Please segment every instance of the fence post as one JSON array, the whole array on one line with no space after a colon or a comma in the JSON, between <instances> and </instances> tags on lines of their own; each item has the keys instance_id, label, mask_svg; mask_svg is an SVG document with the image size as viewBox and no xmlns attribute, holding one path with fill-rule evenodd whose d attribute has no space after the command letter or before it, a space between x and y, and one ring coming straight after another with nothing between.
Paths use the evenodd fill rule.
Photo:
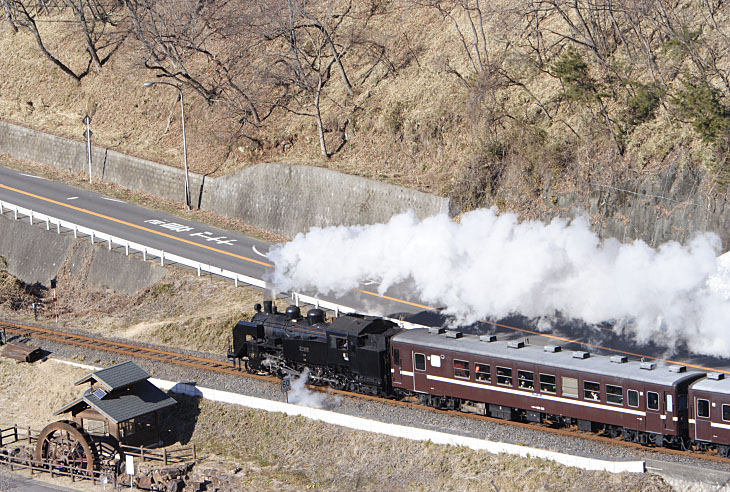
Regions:
<instances>
[{"instance_id":1,"label":"fence post","mask_svg":"<svg viewBox=\"0 0 730 492\"><path fill-rule=\"evenodd\" d=\"M61 231L60 230L60 219L59 219L56 224L57 226L57 232L59 235Z\"/></svg>"},{"instance_id":2,"label":"fence post","mask_svg":"<svg viewBox=\"0 0 730 492\"><path fill-rule=\"evenodd\" d=\"M111 250L112 248L112 241L111 236L109 236L108 241L108 250Z\"/></svg>"},{"instance_id":3,"label":"fence post","mask_svg":"<svg viewBox=\"0 0 730 492\"><path fill-rule=\"evenodd\" d=\"M166 467L168 464L168 455L167 448L165 448L163 449L163 453L164 463Z\"/></svg>"},{"instance_id":4,"label":"fence post","mask_svg":"<svg viewBox=\"0 0 730 492\"><path fill-rule=\"evenodd\" d=\"M32 434L30 426L29 425L27 430L28 434L28 444L32 444Z\"/></svg>"},{"instance_id":5,"label":"fence post","mask_svg":"<svg viewBox=\"0 0 730 492\"><path fill-rule=\"evenodd\" d=\"M49 230L50 230L50 224L49 219L50 218L46 217L46 229Z\"/></svg>"},{"instance_id":6,"label":"fence post","mask_svg":"<svg viewBox=\"0 0 730 492\"><path fill-rule=\"evenodd\" d=\"M144 451L144 445L140 446L140 453L143 463L145 462Z\"/></svg>"},{"instance_id":7,"label":"fence post","mask_svg":"<svg viewBox=\"0 0 730 492\"><path fill-rule=\"evenodd\" d=\"M30 225L33 225L33 210L30 210L29 221L30 221Z\"/></svg>"},{"instance_id":8,"label":"fence post","mask_svg":"<svg viewBox=\"0 0 730 492\"><path fill-rule=\"evenodd\" d=\"M193 458L193 460L196 461L196 448L194 443L192 446Z\"/></svg>"},{"instance_id":9,"label":"fence post","mask_svg":"<svg viewBox=\"0 0 730 492\"><path fill-rule=\"evenodd\" d=\"M90 235L91 243L92 244L94 244L94 231L92 230Z\"/></svg>"},{"instance_id":10,"label":"fence post","mask_svg":"<svg viewBox=\"0 0 730 492\"><path fill-rule=\"evenodd\" d=\"M74 238L77 238L77 225L74 225L73 230L74 234Z\"/></svg>"},{"instance_id":11,"label":"fence post","mask_svg":"<svg viewBox=\"0 0 730 492\"><path fill-rule=\"evenodd\" d=\"M161 251L160 261L160 265L163 266L164 266L164 251Z\"/></svg>"}]
</instances>

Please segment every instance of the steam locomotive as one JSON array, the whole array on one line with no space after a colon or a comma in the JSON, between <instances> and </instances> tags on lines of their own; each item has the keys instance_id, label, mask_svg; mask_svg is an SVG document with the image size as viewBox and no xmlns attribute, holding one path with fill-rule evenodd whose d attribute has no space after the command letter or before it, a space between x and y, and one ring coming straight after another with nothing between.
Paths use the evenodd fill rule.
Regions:
<instances>
[{"instance_id":1,"label":"steam locomotive","mask_svg":"<svg viewBox=\"0 0 730 492\"><path fill-rule=\"evenodd\" d=\"M499 418L561 426L572 426L647 445L689 449L713 449L723 456L730 457L730 380L722 373L705 373L680 365L628 360L624 355L601 356L582 351L565 352L560 345L535 346L519 341L497 341L494 335L467 335L457 331L434 328L402 329L389 320L350 313L327 321L321 309L310 309L305 318L297 306L289 306L284 313L279 313L271 301L265 301L263 308L258 304L252 321L239 321L233 329L233 343L227 356L252 373L270 373L280 377L295 376L308 369L311 383L356 392L392 398L413 398L426 405Z\"/></svg>"}]
</instances>

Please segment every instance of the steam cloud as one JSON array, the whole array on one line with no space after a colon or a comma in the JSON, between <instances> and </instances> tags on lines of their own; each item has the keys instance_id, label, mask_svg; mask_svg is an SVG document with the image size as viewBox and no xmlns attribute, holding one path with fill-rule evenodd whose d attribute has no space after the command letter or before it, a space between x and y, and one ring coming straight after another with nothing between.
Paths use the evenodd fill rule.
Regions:
<instances>
[{"instance_id":1,"label":"steam cloud","mask_svg":"<svg viewBox=\"0 0 730 492\"><path fill-rule=\"evenodd\" d=\"M394 216L388 223L366 226L314 228L307 234L300 234L291 242L273 247L268 256L275 264L272 280L279 290L311 289L323 294L342 294L368 281L378 282L381 295L394 284L411 279L421 300L435 306L447 306L447 312L462 322L499 318L516 313L535 318L554 316L558 313L590 323L614 322L617 330L633 333L639 341L651 340L671 348L678 341L683 341L692 352L709 355L730 356L730 338L727 334L730 312L729 289L710 288L708 284L727 287L728 270L721 269L717 257L721 242L716 235L709 233L697 236L684 246L671 241L654 250L641 240L623 244L614 239L601 241L584 218L554 220L549 223L533 221L520 222L513 213L497 214L494 209L481 209L464 215L458 224L442 214L419 221L412 212Z\"/></svg>"},{"instance_id":2,"label":"steam cloud","mask_svg":"<svg viewBox=\"0 0 730 492\"><path fill-rule=\"evenodd\" d=\"M291 382L291 390L288 397L289 404L291 403L314 408L327 409L333 408L340 405L341 401L340 397L330 398L330 394L319 392L315 392L308 389L306 385L308 381L310 373L308 368L304 368L306 369L296 378Z\"/></svg>"}]
</instances>

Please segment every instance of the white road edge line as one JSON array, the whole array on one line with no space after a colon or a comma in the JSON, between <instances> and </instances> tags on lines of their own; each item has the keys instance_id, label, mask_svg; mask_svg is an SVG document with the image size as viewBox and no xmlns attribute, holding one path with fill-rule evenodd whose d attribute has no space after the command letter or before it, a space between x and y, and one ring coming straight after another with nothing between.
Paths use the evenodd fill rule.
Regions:
<instances>
[{"instance_id":1,"label":"white road edge line","mask_svg":"<svg viewBox=\"0 0 730 492\"><path fill-rule=\"evenodd\" d=\"M68 197L67 200L74 200L79 198L78 196L74 196L72 197Z\"/></svg>"},{"instance_id":2,"label":"white road edge line","mask_svg":"<svg viewBox=\"0 0 730 492\"><path fill-rule=\"evenodd\" d=\"M41 177L40 176L36 176L31 174L23 173L19 173L20 175L37 179L46 179Z\"/></svg>"},{"instance_id":3,"label":"white road edge line","mask_svg":"<svg viewBox=\"0 0 730 492\"><path fill-rule=\"evenodd\" d=\"M258 251L255 245L253 245L252 248L253 252L265 258L268 256Z\"/></svg>"}]
</instances>

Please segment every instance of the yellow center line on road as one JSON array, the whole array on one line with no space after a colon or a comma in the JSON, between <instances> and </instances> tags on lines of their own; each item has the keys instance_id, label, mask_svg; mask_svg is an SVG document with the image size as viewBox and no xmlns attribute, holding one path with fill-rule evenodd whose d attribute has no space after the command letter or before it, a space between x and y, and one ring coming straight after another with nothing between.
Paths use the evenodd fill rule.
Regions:
<instances>
[{"instance_id":1,"label":"yellow center line on road","mask_svg":"<svg viewBox=\"0 0 730 492\"><path fill-rule=\"evenodd\" d=\"M202 244L159 231L135 224L119 219L95 212L35 194L0 184L0 188L2 188L21 194L87 214L150 233L202 248L253 263L268 267L272 267L274 265L260 261L210 246Z\"/></svg>"},{"instance_id":2,"label":"yellow center line on road","mask_svg":"<svg viewBox=\"0 0 730 492\"><path fill-rule=\"evenodd\" d=\"M0 184L1 188L84 213L140 230L195 246L267 267L273 267L273 264L260 261L182 238L102 214L25 191ZM702 370L717 371L730 374L730 371L720 370L697 365L649 356L611 348L558 336L525 329L503 324L488 322L498 326L512 330L520 331L570 343L574 343L622 354L662 361L673 364L678 364ZM383 295L368 291L357 289L361 293L428 310L436 311L433 307Z\"/></svg>"}]
</instances>

